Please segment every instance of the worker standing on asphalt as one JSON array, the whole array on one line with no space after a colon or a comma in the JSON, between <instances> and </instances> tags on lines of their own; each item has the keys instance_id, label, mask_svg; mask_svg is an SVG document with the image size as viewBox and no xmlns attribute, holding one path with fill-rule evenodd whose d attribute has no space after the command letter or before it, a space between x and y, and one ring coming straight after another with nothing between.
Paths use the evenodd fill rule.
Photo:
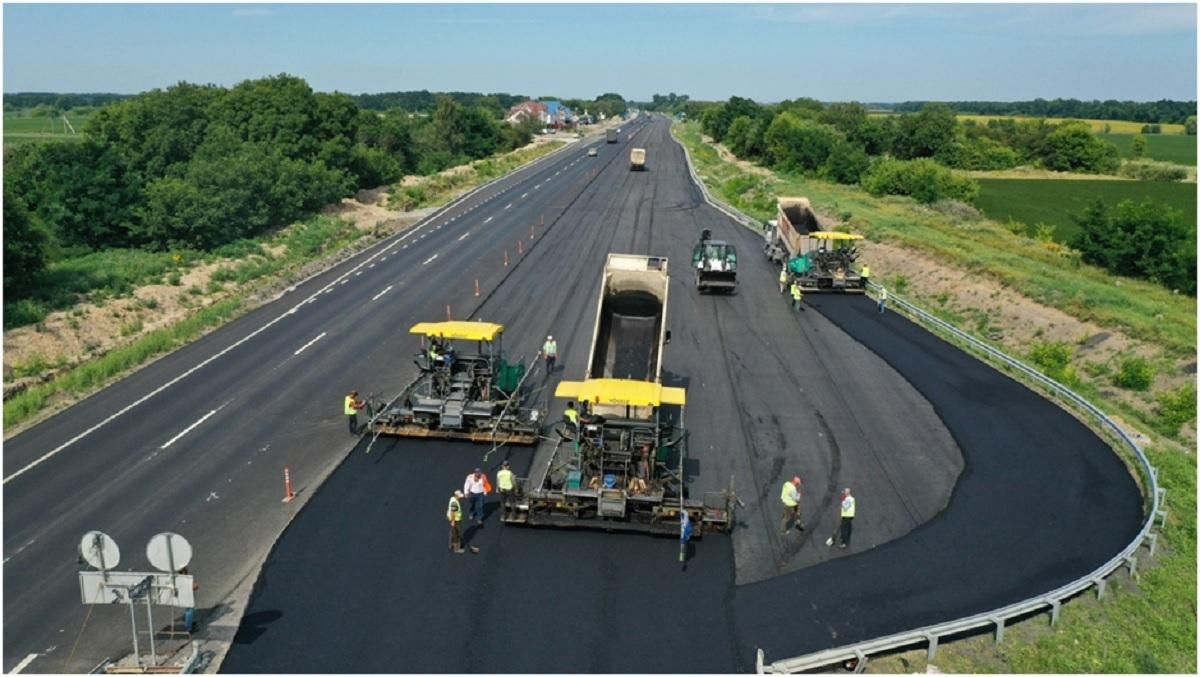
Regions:
<instances>
[{"instance_id":1,"label":"worker standing on asphalt","mask_svg":"<svg viewBox=\"0 0 1200 677\"><path fill-rule=\"evenodd\" d=\"M887 289L881 285L879 293L878 310L879 314L883 314L885 312L888 295Z\"/></svg>"},{"instance_id":2,"label":"worker standing on asphalt","mask_svg":"<svg viewBox=\"0 0 1200 677\"><path fill-rule=\"evenodd\" d=\"M497 488L501 498L502 504L503 515L507 517L511 511L510 502L515 493L515 476L510 467L509 462L505 460L497 474Z\"/></svg>"},{"instance_id":3,"label":"worker standing on asphalt","mask_svg":"<svg viewBox=\"0 0 1200 677\"><path fill-rule=\"evenodd\" d=\"M798 530L804 531L801 512L801 480L799 476L795 476L789 481L785 481L782 487L780 499L784 507L784 513L781 525L781 535L786 535L793 522Z\"/></svg>"},{"instance_id":4,"label":"worker standing on asphalt","mask_svg":"<svg viewBox=\"0 0 1200 677\"><path fill-rule=\"evenodd\" d=\"M798 281L793 281L791 288L791 292L792 306L794 310L803 311L805 310L802 305L803 293Z\"/></svg>"},{"instance_id":5,"label":"worker standing on asphalt","mask_svg":"<svg viewBox=\"0 0 1200 677\"><path fill-rule=\"evenodd\" d=\"M787 269L785 262L781 267L780 273L778 278L779 284L780 294L784 294L787 290Z\"/></svg>"},{"instance_id":6,"label":"worker standing on asphalt","mask_svg":"<svg viewBox=\"0 0 1200 677\"><path fill-rule=\"evenodd\" d=\"M357 391L353 390L346 395L344 402L344 414L347 416L350 434L354 435L358 433L358 429L357 412L362 409L365 405L363 401L359 399Z\"/></svg>"},{"instance_id":7,"label":"worker standing on asphalt","mask_svg":"<svg viewBox=\"0 0 1200 677\"><path fill-rule=\"evenodd\" d=\"M548 335L543 347L543 352L545 359L547 377L554 371L557 355L557 344L552 335Z\"/></svg>"},{"instance_id":8,"label":"worker standing on asphalt","mask_svg":"<svg viewBox=\"0 0 1200 677\"><path fill-rule=\"evenodd\" d=\"M464 550L461 543L461 535L459 525L462 519L462 509L460 500L463 496L463 492L456 490L450 498L446 515L449 523L449 547L451 551L457 554L462 554Z\"/></svg>"},{"instance_id":9,"label":"worker standing on asphalt","mask_svg":"<svg viewBox=\"0 0 1200 677\"><path fill-rule=\"evenodd\" d=\"M855 516L856 506L856 501L848 487L842 490L840 505L840 512L841 520L839 526L838 531L826 541L826 546L832 546L835 540L840 540L839 548L843 549L847 548L850 542L852 530L852 523Z\"/></svg>"},{"instance_id":10,"label":"worker standing on asphalt","mask_svg":"<svg viewBox=\"0 0 1200 677\"><path fill-rule=\"evenodd\" d=\"M486 496L492 489L490 482L480 468L475 468L473 472L468 475L464 483L463 493L467 496L469 503L470 517L478 524L482 524L484 502Z\"/></svg>"},{"instance_id":11,"label":"worker standing on asphalt","mask_svg":"<svg viewBox=\"0 0 1200 677\"><path fill-rule=\"evenodd\" d=\"M864 264L861 270L860 277L862 281L863 289L866 289L869 281L870 273L870 269L869 265Z\"/></svg>"}]
</instances>

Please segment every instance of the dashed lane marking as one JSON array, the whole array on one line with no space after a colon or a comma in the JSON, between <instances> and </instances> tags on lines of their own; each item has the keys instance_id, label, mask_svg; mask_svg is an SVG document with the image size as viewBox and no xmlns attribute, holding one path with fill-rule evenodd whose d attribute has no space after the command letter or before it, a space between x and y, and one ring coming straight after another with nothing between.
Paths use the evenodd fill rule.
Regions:
<instances>
[{"instance_id":1,"label":"dashed lane marking","mask_svg":"<svg viewBox=\"0 0 1200 677\"><path fill-rule=\"evenodd\" d=\"M326 332L323 332L308 342L295 351L294 350L294 355L298 355L305 351L309 347L321 339L326 335Z\"/></svg>"}]
</instances>

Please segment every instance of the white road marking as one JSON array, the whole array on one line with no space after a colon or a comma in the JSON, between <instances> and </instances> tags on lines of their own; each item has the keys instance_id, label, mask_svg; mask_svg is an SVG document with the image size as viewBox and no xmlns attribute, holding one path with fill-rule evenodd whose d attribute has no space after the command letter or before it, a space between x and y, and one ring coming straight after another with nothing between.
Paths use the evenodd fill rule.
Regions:
<instances>
[{"instance_id":1,"label":"white road marking","mask_svg":"<svg viewBox=\"0 0 1200 677\"><path fill-rule=\"evenodd\" d=\"M540 186L541 184L539 183L534 186L533 190L536 190L541 187Z\"/></svg>"},{"instance_id":2,"label":"white road marking","mask_svg":"<svg viewBox=\"0 0 1200 677\"><path fill-rule=\"evenodd\" d=\"M512 207L512 203L508 203L504 208L504 209L508 209Z\"/></svg>"},{"instance_id":3,"label":"white road marking","mask_svg":"<svg viewBox=\"0 0 1200 677\"><path fill-rule=\"evenodd\" d=\"M369 269L374 268L376 264L374 263L373 263L366 267Z\"/></svg>"},{"instance_id":4,"label":"white road marking","mask_svg":"<svg viewBox=\"0 0 1200 677\"><path fill-rule=\"evenodd\" d=\"M5 564L14 557L19 554L30 546L36 542L36 539L32 539L26 543L6 557L3 560L0 564Z\"/></svg>"},{"instance_id":5,"label":"white road marking","mask_svg":"<svg viewBox=\"0 0 1200 677\"><path fill-rule=\"evenodd\" d=\"M355 274L355 276L360 276L362 273L362 271L356 271Z\"/></svg>"},{"instance_id":6,"label":"white road marking","mask_svg":"<svg viewBox=\"0 0 1200 677\"><path fill-rule=\"evenodd\" d=\"M463 240L470 235L470 230L462 235L458 238L458 242Z\"/></svg>"},{"instance_id":7,"label":"white road marking","mask_svg":"<svg viewBox=\"0 0 1200 677\"><path fill-rule=\"evenodd\" d=\"M295 351L294 350L294 355L298 355L300 354L309 347L325 336L327 332L322 332L322 333Z\"/></svg>"},{"instance_id":8,"label":"white road marking","mask_svg":"<svg viewBox=\"0 0 1200 677\"><path fill-rule=\"evenodd\" d=\"M428 264L438 257L438 254L435 253L435 254L423 262L422 265L426 265Z\"/></svg>"},{"instance_id":9,"label":"white road marking","mask_svg":"<svg viewBox=\"0 0 1200 677\"><path fill-rule=\"evenodd\" d=\"M407 249L409 245L407 244L406 244L401 248L403 249Z\"/></svg>"},{"instance_id":10,"label":"white road marking","mask_svg":"<svg viewBox=\"0 0 1200 677\"><path fill-rule=\"evenodd\" d=\"M385 256L380 259L380 261L381 263L387 260L387 258L389 257Z\"/></svg>"},{"instance_id":11,"label":"white road marking","mask_svg":"<svg viewBox=\"0 0 1200 677\"><path fill-rule=\"evenodd\" d=\"M340 285L344 285L349 281L348 279L344 279L339 282Z\"/></svg>"},{"instance_id":12,"label":"white road marking","mask_svg":"<svg viewBox=\"0 0 1200 677\"><path fill-rule=\"evenodd\" d=\"M372 297L371 301L377 300L385 294L392 289L392 285L390 285L384 289L373 297Z\"/></svg>"},{"instance_id":13,"label":"white road marking","mask_svg":"<svg viewBox=\"0 0 1200 677\"><path fill-rule=\"evenodd\" d=\"M485 224L493 220L494 217L487 217L489 218L485 219L484 224Z\"/></svg>"},{"instance_id":14,"label":"white road marking","mask_svg":"<svg viewBox=\"0 0 1200 677\"><path fill-rule=\"evenodd\" d=\"M40 654L36 653L31 653L22 660L18 665L14 667L10 674L16 674L20 673L34 661Z\"/></svg>"},{"instance_id":15,"label":"white road marking","mask_svg":"<svg viewBox=\"0 0 1200 677\"><path fill-rule=\"evenodd\" d=\"M217 413L217 412L225 406L223 405L209 412L162 445L159 449L166 449L176 441L194 429L206 420Z\"/></svg>"},{"instance_id":16,"label":"white road marking","mask_svg":"<svg viewBox=\"0 0 1200 677\"><path fill-rule=\"evenodd\" d=\"M524 198L528 196L529 193L528 192L521 194L520 198Z\"/></svg>"}]
</instances>

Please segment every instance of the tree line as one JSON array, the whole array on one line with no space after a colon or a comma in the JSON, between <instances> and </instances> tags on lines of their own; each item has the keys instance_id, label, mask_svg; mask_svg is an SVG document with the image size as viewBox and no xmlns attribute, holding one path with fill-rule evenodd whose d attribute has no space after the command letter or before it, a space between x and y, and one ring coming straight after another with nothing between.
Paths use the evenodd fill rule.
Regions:
<instances>
[{"instance_id":1,"label":"tree line","mask_svg":"<svg viewBox=\"0 0 1200 677\"><path fill-rule=\"evenodd\" d=\"M411 90L404 91L376 93L353 95L355 101L362 109L378 111L400 110L415 113L429 113L435 111L439 98L447 98L467 107L485 107L495 111L506 111L514 105L528 99L525 95L503 93L443 92L434 93L427 90Z\"/></svg>"},{"instance_id":2,"label":"tree line","mask_svg":"<svg viewBox=\"0 0 1200 677\"><path fill-rule=\"evenodd\" d=\"M360 189L393 183L406 174L425 174L528 144L535 125L509 126L486 107L464 105L446 96L426 116L363 110L350 95L314 92L304 80L286 74L243 82L231 88L184 83L113 102L89 116L82 142L30 144L5 149L4 196L5 223L4 282L7 295L28 293L49 260L118 247L211 249L291 222Z\"/></svg>"},{"instance_id":3,"label":"tree line","mask_svg":"<svg viewBox=\"0 0 1200 677\"><path fill-rule=\"evenodd\" d=\"M73 108L102 106L129 98L134 95L107 93L49 93L23 92L2 95L5 111L43 106L61 111L65 111Z\"/></svg>"},{"instance_id":4,"label":"tree line","mask_svg":"<svg viewBox=\"0 0 1200 677\"><path fill-rule=\"evenodd\" d=\"M1004 116L1010 115L1082 119L1121 120L1150 123L1185 124L1189 117L1194 118L1197 114L1197 101L1177 101L1165 99L1149 102L1107 100L1103 101L1097 100L1086 101L1057 98L1049 100L1039 98L1028 101L999 102L995 101L956 101L944 103L958 113ZM921 110L930 102L922 101L908 101L891 105L890 109L897 112L915 112ZM1189 133L1195 134L1194 122Z\"/></svg>"}]
</instances>

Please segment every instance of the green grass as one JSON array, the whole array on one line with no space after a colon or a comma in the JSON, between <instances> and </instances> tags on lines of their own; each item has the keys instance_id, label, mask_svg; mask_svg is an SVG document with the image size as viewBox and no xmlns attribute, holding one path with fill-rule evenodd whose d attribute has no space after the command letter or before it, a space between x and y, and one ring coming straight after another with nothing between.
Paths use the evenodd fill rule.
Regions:
<instances>
[{"instance_id":1,"label":"green grass","mask_svg":"<svg viewBox=\"0 0 1200 677\"><path fill-rule=\"evenodd\" d=\"M1197 166L1197 137L1193 136L1173 134L1145 134L1146 146L1144 156L1148 159L1190 166ZM1121 157L1125 159L1133 159L1132 149L1134 134L1126 134L1111 133L1098 135L1103 139L1107 140L1116 146Z\"/></svg>"},{"instance_id":2,"label":"green grass","mask_svg":"<svg viewBox=\"0 0 1200 677\"><path fill-rule=\"evenodd\" d=\"M1099 268L1083 264L1053 243L1045 244L1012 234L1002 224L987 219L971 221L919 206L911 199L895 197L875 198L859 188L775 173L760 177L720 159L716 150L701 141L698 123L677 124L674 129L690 150L698 172L715 194L754 217L765 220L774 217L774 197L780 195L808 196L820 210L840 216L870 239L897 243L998 281L1033 300L1061 310L1078 319L1121 330L1135 338L1157 343L1175 357L1196 356L1196 300L1148 282L1124 278L1115 286L1116 278ZM730 194L723 189L731 184L750 185L742 194Z\"/></svg>"},{"instance_id":3,"label":"green grass","mask_svg":"<svg viewBox=\"0 0 1200 677\"><path fill-rule=\"evenodd\" d=\"M6 400L3 409L3 426L12 427L35 415L51 402L57 394L82 394L100 386L151 358L171 350L199 336L206 330L232 319L241 311L244 302L243 298L230 298L195 312L186 319L170 327L148 333L129 345L113 350L95 361L79 366L44 384L33 387Z\"/></svg>"},{"instance_id":4,"label":"green grass","mask_svg":"<svg viewBox=\"0 0 1200 677\"><path fill-rule=\"evenodd\" d=\"M514 151L504 155L474 162L469 170L450 174L438 174L424 179L419 185L395 188L389 199L389 208L407 211L447 204L455 195L512 171L525 164L550 153L562 146L564 142L555 141Z\"/></svg>"},{"instance_id":5,"label":"green grass","mask_svg":"<svg viewBox=\"0 0 1200 677\"><path fill-rule=\"evenodd\" d=\"M1054 240L1067 243L1078 230L1070 215L1079 212L1097 198L1103 198L1110 206L1126 199L1138 200L1149 199L1167 204L1181 211L1190 227L1196 229L1197 186L1193 183L1105 180L1082 181L1059 179L979 179L980 192L975 205L989 217L1001 221L1015 220L1031 226L1040 223L1055 225Z\"/></svg>"},{"instance_id":6,"label":"green grass","mask_svg":"<svg viewBox=\"0 0 1200 677\"><path fill-rule=\"evenodd\" d=\"M83 127L88 115L79 115L72 111L65 114L77 133L72 134L60 117L51 118L43 116L35 117L29 116L26 110L4 113L3 124L3 140L5 147L29 143L52 141L78 141L84 137Z\"/></svg>"}]
</instances>

